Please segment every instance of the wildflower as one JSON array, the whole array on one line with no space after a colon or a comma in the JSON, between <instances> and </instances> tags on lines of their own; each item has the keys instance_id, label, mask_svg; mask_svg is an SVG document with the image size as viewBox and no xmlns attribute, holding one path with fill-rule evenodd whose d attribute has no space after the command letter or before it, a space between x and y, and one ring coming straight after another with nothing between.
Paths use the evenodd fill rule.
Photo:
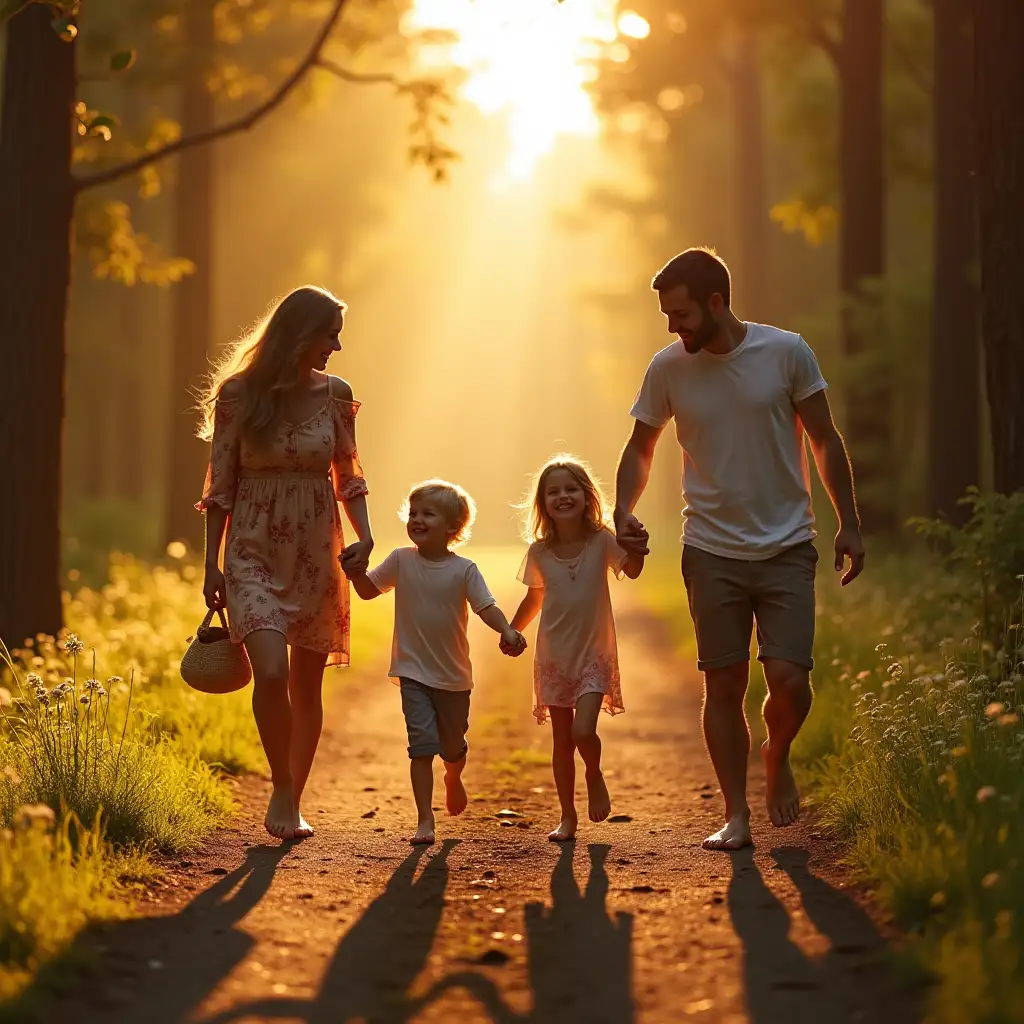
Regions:
<instances>
[{"instance_id":1,"label":"wildflower","mask_svg":"<svg viewBox=\"0 0 1024 1024\"><path fill-rule=\"evenodd\" d=\"M875 646L874 650L879 653L883 652L889 646L885 643L880 643Z\"/></svg>"},{"instance_id":2,"label":"wildflower","mask_svg":"<svg viewBox=\"0 0 1024 1024\"><path fill-rule=\"evenodd\" d=\"M117 675L109 676L106 681L107 687L112 687L117 685L123 682L122 677Z\"/></svg>"},{"instance_id":3,"label":"wildflower","mask_svg":"<svg viewBox=\"0 0 1024 1024\"><path fill-rule=\"evenodd\" d=\"M983 803L997 796L997 792L996 787L989 785L980 788L976 794L976 799L978 803Z\"/></svg>"},{"instance_id":4,"label":"wildflower","mask_svg":"<svg viewBox=\"0 0 1024 1024\"><path fill-rule=\"evenodd\" d=\"M1010 712L1000 716L998 719L998 725L1005 727L1014 725L1019 721L1019 717L1016 712Z\"/></svg>"},{"instance_id":5,"label":"wildflower","mask_svg":"<svg viewBox=\"0 0 1024 1024\"><path fill-rule=\"evenodd\" d=\"M1000 876L998 872L993 871L986 874L982 880L982 886L987 889L993 887L998 884L1000 880Z\"/></svg>"},{"instance_id":6,"label":"wildflower","mask_svg":"<svg viewBox=\"0 0 1024 1024\"><path fill-rule=\"evenodd\" d=\"M982 673L975 676L973 680L976 684L981 685L988 683L990 680L988 675Z\"/></svg>"},{"instance_id":7,"label":"wildflower","mask_svg":"<svg viewBox=\"0 0 1024 1024\"><path fill-rule=\"evenodd\" d=\"M63 645L65 653L71 656L76 656L83 653L85 649L84 643L74 633L69 633L66 638Z\"/></svg>"},{"instance_id":8,"label":"wildflower","mask_svg":"<svg viewBox=\"0 0 1024 1024\"><path fill-rule=\"evenodd\" d=\"M87 691L97 691L103 689L102 684L99 679L94 678L90 678L84 681L84 689Z\"/></svg>"},{"instance_id":9,"label":"wildflower","mask_svg":"<svg viewBox=\"0 0 1024 1024\"><path fill-rule=\"evenodd\" d=\"M41 687L43 683L42 677L35 673L28 673L25 679L26 685L33 688Z\"/></svg>"},{"instance_id":10,"label":"wildflower","mask_svg":"<svg viewBox=\"0 0 1024 1024\"><path fill-rule=\"evenodd\" d=\"M37 655L32 658L30 664L35 668L42 668L45 664L45 659Z\"/></svg>"},{"instance_id":11,"label":"wildflower","mask_svg":"<svg viewBox=\"0 0 1024 1024\"><path fill-rule=\"evenodd\" d=\"M1000 715L1005 711L1006 707L1002 702L993 702L988 704L985 709L985 713L988 718L994 718Z\"/></svg>"},{"instance_id":12,"label":"wildflower","mask_svg":"<svg viewBox=\"0 0 1024 1024\"><path fill-rule=\"evenodd\" d=\"M91 696L87 693L83 693L79 698L79 702L83 705L88 705L91 700Z\"/></svg>"},{"instance_id":13,"label":"wildflower","mask_svg":"<svg viewBox=\"0 0 1024 1024\"><path fill-rule=\"evenodd\" d=\"M16 812L14 818L16 825L20 827L31 827L38 823L46 827L55 823L56 816L52 808L44 804L33 804L31 805L22 805Z\"/></svg>"},{"instance_id":14,"label":"wildflower","mask_svg":"<svg viewBox=\"0 0 1024 1024\"><path fill-rule=\"evenodd\" d=\"M871 670L862 670L857 674L856 679L859 681L869 678L871 674Z\"/></svg>"}]
</instances>

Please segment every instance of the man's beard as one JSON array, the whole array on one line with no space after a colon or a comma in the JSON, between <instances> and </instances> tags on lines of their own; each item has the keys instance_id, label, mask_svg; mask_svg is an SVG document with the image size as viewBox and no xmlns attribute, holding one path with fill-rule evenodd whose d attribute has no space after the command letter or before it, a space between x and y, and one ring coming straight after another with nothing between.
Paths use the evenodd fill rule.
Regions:
<instances>
[{"instance_id":1,"label":"man's beard","mask_svg":"<svg viewBox=\"0 0 1024 1024\"><path fill-rule=\"evenodd\" d=\"M701 305L702 319L700 325L693 333L689 340L683 342L687 351L692 354L697 353L714 340L718 333L719 326L710 313L709 308Z\"/></svg>"}]
</instances>

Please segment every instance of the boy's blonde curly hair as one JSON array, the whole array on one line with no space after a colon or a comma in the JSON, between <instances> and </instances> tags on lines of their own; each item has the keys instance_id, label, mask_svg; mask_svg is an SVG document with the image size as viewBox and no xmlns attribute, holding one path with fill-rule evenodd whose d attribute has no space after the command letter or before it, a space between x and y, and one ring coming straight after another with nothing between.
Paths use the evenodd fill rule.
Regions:
<instances>
[{"instance_id":1,"label":"boy's blonde curly hair","mask_svg":"<svg viewBox=\"0 0 1024 1024\"><path fill-rule=\"evenodd\" d=\"M449 548L459 546L470 539L472 526L476 517L476 504L467 491L458 485L441 479L430 479L419 484L411 490L403 502L399 512L399 518L404 523L408 522L411 503L418 499L428 499L436 502L447 520L449 529L455 531L449 540Z\"/></svg>"}]
</instances>

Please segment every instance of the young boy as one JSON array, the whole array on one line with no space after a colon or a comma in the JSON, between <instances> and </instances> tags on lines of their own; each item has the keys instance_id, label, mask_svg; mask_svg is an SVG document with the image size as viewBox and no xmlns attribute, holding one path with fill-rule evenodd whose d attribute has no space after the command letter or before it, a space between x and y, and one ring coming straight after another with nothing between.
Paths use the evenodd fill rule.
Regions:
<instances>
[{"instance_id":1,"label":"young boy","mask_svg":"<svg viewBox=\"0 0 1024 1024\"><path fill-rule=\"evenodd\" d=\"M467 605L501 636L502 650L516 657L527 645L497 606L476 565L450 549L468 539L476 511L472 499L460 486L436 479L417 486L408 496L403 513L413 547L397 548L372 571L346 571L358 596L368 600L395 589L395 620L390 677L400 685L403 710L407 726L411 781L418 814L418 827L410 842L431 845L435 840L435 824L432 811L433 757L438 754L445 763L446 809L451 816L461 814L469 801L461 778L466 762L470 694L473 684L467 632Z\"/></svg>"}]
</instances>

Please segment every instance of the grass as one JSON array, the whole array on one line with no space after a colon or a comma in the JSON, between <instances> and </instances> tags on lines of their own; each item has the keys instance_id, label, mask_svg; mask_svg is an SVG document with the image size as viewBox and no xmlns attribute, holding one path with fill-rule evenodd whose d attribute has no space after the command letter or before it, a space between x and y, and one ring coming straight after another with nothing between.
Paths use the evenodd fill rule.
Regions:
<instances>
[{"instance_id":1,"label":"grass","mask_svg":"<svg viewBox=\"0 0 1024 1024\"><path fill-rule=\"evenodd\" d=\"M1021 1020L1024 1001L1024 825L1021 815L1024 792L1024 638L1020 580L1015 595L1008 583L1019 570L1019 549L1006 542L1004 526L1020 521L1023 498L975 506L972 521L962 532L942 528L944 559L917 547L887 556L873 555L868 572L851 587L841 588L823 573L819 579L814 706L793 750L824 824L848 841L848 862L871 886L908 936L900 954L930 979L927 1020L940 1024L1001 1024ZM681 580L668 590L669 566L660 566L644 596L655 610L672 618L686 648L689 628Z\"/></svg>"}]
</instances>

